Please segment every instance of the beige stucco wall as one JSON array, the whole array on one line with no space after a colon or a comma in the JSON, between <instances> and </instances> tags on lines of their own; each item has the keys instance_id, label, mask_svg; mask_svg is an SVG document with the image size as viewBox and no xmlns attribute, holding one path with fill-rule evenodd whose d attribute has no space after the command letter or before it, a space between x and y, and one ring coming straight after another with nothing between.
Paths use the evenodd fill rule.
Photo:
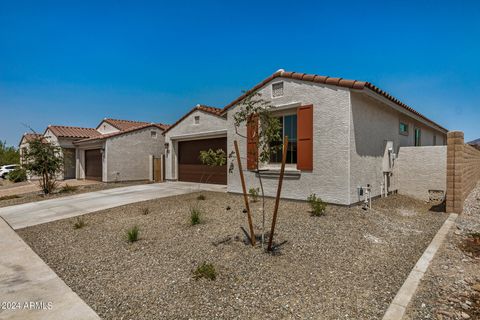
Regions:
<instances>
[{"instance_id":1,"label":"beige stucco wall","mask_svg":"<svg viewBox=\"0 0 480 320\"><path fill-rule=\"evenodd\" d=\"M351 204L360 201L356 187L370 184L372 188L372 196L377 196L381 194L381 186L384 181L382 164L385 152L386 141L392 141L394 150L398 155L399 147L414 146L414 128L421 128L421 146L433 146L433 135L437 136L437 145L446 142L446 133L430 127L409 115L394 109L386 103L360 92L351 92L350 133L350 197ZM408 136L400 134L399 129L400 121L408 124L409 128ZM394 174L390 179L390 191L394 191L396 187L394 183L398 177Z\"/></svg>"},{"instance_id":2,"label":"beige stucco wall","mask_svg":"<svg viewBox=\"0 0 480 320\"><path fill-rule=\"evenodd\" d=\"M178 151L178 141L200 139L224 137L226 136L226 130L227 122L225 117L221 117L199 110L195 110L173 128L165 133L165 142L169 144L168 152L165 153L165 171L167 180L174 180L178 179L177 157ZM195 124L194 120L196 116L199 116L199 123Z\"/></svg>"},{"instance_id":3,"label":"beige stucco wall","mask_svg":"<svg viewBox=\"0 0 480 320\"><path fill-rule=\"evenodd\" d=\"M102 121L96 130L102 134L107 134L121 131L110 124L104 121Z\"/></svg>"},{"instance_id":4,"label":"beige stucco wall","mask_svg":"<svg viewBox=\"0 0 480 320\"><path fill-rule=\"evenodd\" d=\"M54 135L52 131L48 128L44 134L44 137L54 145L55 145L63 149L64 148L74 149L77 147L72 143L76 140L80 140L79 139L58 137ZM63 172L58 175L57 179L62 180L64 179L64 175ZM64 155L62 151L61 150L61 154L62 158ZM79 169L75 169L76 172ZM76 164L71 164L74 165Z\"/></svg>"},{"instance_id":5,"label":"beige stucco wall","mask_svg":"<svg viewBox=\"0 0 480 320\"><path fill-rule=\"evenodd\" d=\"M395 165L394 173L395 179L395 183L398 193L410 196L422 200L429 201L429 190L438 190L446 193L447 151L447 146L426 146L424 147L401 147Z\"/></svg>"},{"instance_id":6,"label":"beige stucco wall","mask_svg":"<svg viewBox=\"0 0 480 320\"><path fill-rule=\"evenodd\" d=\"M277 109L285 111L288 107L295 108L301 105L313 104L313 115L314 119L313 130L314 139L313 144L313 171L297 171L295 166L288 168L283 185L282 198L305 200L309 194L315 193L328 203L349 204L348 186L349 182L348 162L349 158L349 93L348 89L289 79L275 79L259 90L263 99L270 101ZM246 143L245 139L235 134L233 115L237 111L238 105L228 110L228 154L233 150L233 141L238 139L240 152L244 169L246 168ZM275 196L278 183L278 175L274 171L272 166L271 174L263 179L265 192L269 196ZM239 175L238 167L234 158L235 169L233 173L228 175L228 191L238 193L242 191ZM284 96L272 99L271 84L279 81L284 81ZM247 188L260 186L254 173L245 170ZM246 130L244 126L240 133L245 136Z\"/></svg>"},{"instance_id":7,"label":"beige stucco wall","mask_svg":"<svg viewBox=\"0 0 480 320\"><path fill-rule=\"evenodd\" d=\"M141 129L106 139L104 155L103 177L105 182L137 180L148 180L150 177L150 164L149 156L160 157L164 151L164 137L161 129L154 127ZM156 138L151 138L151 131L157 132Z\"/></svg>"}]
</instances>

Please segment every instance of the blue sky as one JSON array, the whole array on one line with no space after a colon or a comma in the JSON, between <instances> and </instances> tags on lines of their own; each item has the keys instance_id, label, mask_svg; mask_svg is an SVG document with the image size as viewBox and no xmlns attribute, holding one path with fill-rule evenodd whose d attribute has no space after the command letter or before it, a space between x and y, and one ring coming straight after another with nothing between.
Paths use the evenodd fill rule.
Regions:
<instances>
[{"instance_id":1,"label":"blue sky","mask_svg":"<svg viewBox=\"0 0 480 320\"><path fill-rule=\"evenodd\" d=\"M58 124L94 127L104 117L172 123L197 103L222 107L247 89L279 69L370 81L387 91L447 128L464 130L467 141L480 137L480 1L381 1L377 2L357 1L217 1L163 3L159 1L0 1L0 139L16 146L26 124L41 132L49 124Z\"/></svg>"}]
</instances>

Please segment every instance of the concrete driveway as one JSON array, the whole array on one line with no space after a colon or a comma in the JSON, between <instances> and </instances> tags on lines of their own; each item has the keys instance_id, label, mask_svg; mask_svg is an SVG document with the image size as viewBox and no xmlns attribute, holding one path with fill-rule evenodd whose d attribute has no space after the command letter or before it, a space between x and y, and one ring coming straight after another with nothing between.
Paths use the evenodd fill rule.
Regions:
<instances>
[{"instance_id":1,"label":"concrete driveway","mask_svg":"<svg viewBox=\"0 0 480 320\"><path fill-rule=\"evenodd\" d=\"M210 191L226 192L226 186L221 185L203 184L183 182L167 182L163 183L130 186L80 194L71 196L0 208L0 216L4 218L10 225L13 229L17 229L61 219L67 218L131 203L194 192L203 190Z\"/></svg>"}]
</instances>

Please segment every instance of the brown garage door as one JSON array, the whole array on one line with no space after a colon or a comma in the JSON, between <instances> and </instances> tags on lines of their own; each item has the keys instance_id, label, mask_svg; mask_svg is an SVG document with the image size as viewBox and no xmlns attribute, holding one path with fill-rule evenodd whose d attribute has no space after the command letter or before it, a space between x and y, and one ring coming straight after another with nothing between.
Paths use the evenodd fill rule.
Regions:
<instances>
[{"instance_id":1,"label":"brown garage door","mask_svg":"<svg viewBox=\"0 0 480 320\"><path fill-rule=\"evenodd\" d=\"M102 158L101 149L94 149L92 150L86 150L85 153L85 173L86 179L93 180L97 180L101 181L102 179Z\"/></svg>"},{"instance_id":2,"label":"brown garage door","mask_svg":"<svg viewBox=\"0 0 480 320\"><path fill-rule=\"evenodd\" d=\"M213 150L222 149L227 153L227 142L226 138L215 138L213 139L209 139L185 141L179 142L178 163L179 181L197 182L217 184L227 184L227 165L216 167L212 167L202 164L199 158L200 151L211 149Z\"/></svg>"}]
</instances>

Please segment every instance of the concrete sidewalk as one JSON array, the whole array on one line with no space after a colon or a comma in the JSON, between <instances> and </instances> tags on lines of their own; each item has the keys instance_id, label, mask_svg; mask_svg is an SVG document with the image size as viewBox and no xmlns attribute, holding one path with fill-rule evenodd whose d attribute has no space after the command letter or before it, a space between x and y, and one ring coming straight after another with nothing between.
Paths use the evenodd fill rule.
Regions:
<instances>
[{"instance_id":1,"label":"concrete sidewalk","mask_svg":"<svg viewBox=\"0 0 480 320\"><path fill-rule=\"evenodd\" d=\"M101 319L98 315L47 266L42 260L10 227L1 217L0 219L0 301L2 305L0 309L0 319L20 319L25 320L36 319L62 320L73 319Z\"/></svg>"},{"instance_id":2,"label":"concrete sidewalk","mask_svg":"<svg viewBox=\"0 0 480 320\"><path fill-rule=\"evenodd\" d=\"M11 226L14 230L26 227L48 222L80 215L127 204L159 198L189 193L202 190L211 191L226 192L226 186L222 185L203 184L183 182L168 182L152 184L140 185L110 189L47 200L0 208L0 216L4 218Z\"/></svg>"}]
</instances>

